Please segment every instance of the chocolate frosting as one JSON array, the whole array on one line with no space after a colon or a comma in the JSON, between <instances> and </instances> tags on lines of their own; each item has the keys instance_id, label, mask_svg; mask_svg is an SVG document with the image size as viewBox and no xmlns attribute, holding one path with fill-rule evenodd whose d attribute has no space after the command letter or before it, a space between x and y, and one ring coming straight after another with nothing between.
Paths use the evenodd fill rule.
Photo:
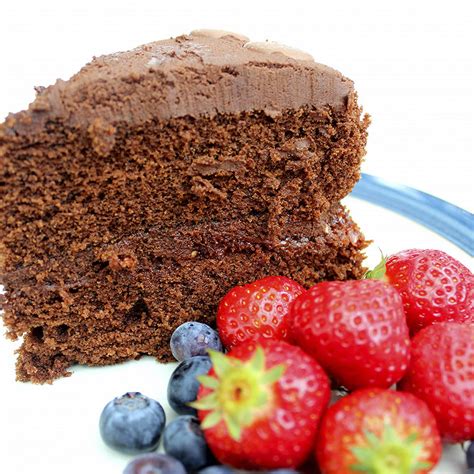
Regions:
<instances>
[{"instance_id":1,"label":"chocolate frosting","mask_svg":"<svg viewBox=\"0 0 474 474\"><path fill-rule=\"evenodd\" d=\"M7 117L6 129L21 134L34 132L44 127L45 123L56 119L68 126L88 129L92 126L114 126L121 123L135 126L153 119L164 120L174 117L225 114L262 110L270 116L276 116L286 109L298 108L305 105L317 107L329 106L336 110L344 110L354 84L335 70L315 62L308 54L271 43L249 43L245 37L226 32L202 30L177 38L150 43L128 51L95 58L68 81L58 80L54 85L40 90L29 110Z\"/></svg>"}]
</instances>

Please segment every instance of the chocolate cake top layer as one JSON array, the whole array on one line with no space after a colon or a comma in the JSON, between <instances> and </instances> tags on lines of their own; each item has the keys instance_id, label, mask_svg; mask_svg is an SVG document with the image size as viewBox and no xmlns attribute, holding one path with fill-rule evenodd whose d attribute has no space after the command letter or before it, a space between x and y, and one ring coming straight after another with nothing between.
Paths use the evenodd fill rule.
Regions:
<instances>
[{"instance_id":1,"label":"chocolate cake top layer","mask_svg":"<svg viewBox=\"0 0 474 474\"><path fill-rule=\"evenodd\" d=\"M68 126L86 128L97 125L97 121L111 126L121 123L136 125L155 119L164 120L174 117L207 115L211 117L219 113L236 113L261 109L271 116L277 115L283 110L307 106L322 107L327 105L337 110L344 110L354 84L335 70L317 63L306 53L274 43L252 43L240 35L213 30L201 30L177 38L150 43L129 51L95 58L68 81L59 80L52 86L38 90L38 95L27 111L9 116L4 133L14 132L18 134L33 133L41 129L49 121L59 121Z\"/></svg>"}]
</instances>

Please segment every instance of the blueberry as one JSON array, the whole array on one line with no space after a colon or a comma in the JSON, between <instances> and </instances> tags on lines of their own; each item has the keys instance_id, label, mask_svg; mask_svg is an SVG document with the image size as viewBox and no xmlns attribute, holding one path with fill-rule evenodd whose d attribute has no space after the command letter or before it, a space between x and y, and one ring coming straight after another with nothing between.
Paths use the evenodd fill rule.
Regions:
<instances>
[{"instance_id":1,"label":"blueberry","mask_svg":"<svg viewBox=\"0 0 474 474\"><path fill-rule=\"evenodd\" d=\"M467 464L468 468L474 468L474 441L471 441L468 447L466 452L466 456Z\"/></svg>"},{"instance_id":2,"label":"blueberry","mask_svg":"<svg viewBox=\"0 0 474 474\"><path fill-rule=\"evenodd\" d=\"M197 418L193 416L187 415L178 417L166 426L163 436L164 451L169 455L180 460L188 471L195 471L215 462L214 458L207 444Z\"/></svg>"},{"instance_id":3,"label":"blueberry","mask_svg":"<svg viewBox=\"0 0 474 474\"><path fill-rule=\"evenodd\" d=\"M223 348L217 332L207 325L199 322L186 322L178 327L172 334L170 342L171 351L174 357L180 362L191 357L202 355L207 355L207 349L211 349L222 352Z\"/></svg>"},{"instance_id":4,"label":"blueberry","mask_svg":"<svg viewBox=\"0 0 474 474\"><path fill-rule=\"evenodd\" d=\"M122 474L186 474L186 471L181 462L169 456L162 454L152 453L154 454L144 454L134 459L128 464Z\"/></svg>"},{"instance_id":5,"label":"blueberry","mask_svg":"<svg viewBox=\"0 0 474 474\"><path fill-rule=\"evenodd\" d=\"M172 374L168 384L168 388L167 392L169 404L177 414L186 415L196 415L197 411L186 404L196 400L199 387L200 384L196 378L197 376L207 374L211 367L211 362L209 356L196 356L185 360L179 364Z\"/></svg>"},{"instance_id":6,"label":"blueberry","mask_svg":"<svg viewBox=\"0 0 474 474\"><path fill-rule=\"evenodd\" d=\"M108 446L124 453L134 454L152 451L156 449L166 421L164 410L158 402L145 396L138 392L130 392L114 399L105 406L100 417L99 427L102 438Z\"/></svg>"},{"instance_id":7,"label":"blueberry","mask_svg":"<svg viewBox=\"0 0 474 474\"><path fill-rule=\"evenodd\" d=\"M217 466L211 466L206 468L199 471L198 470L198 474L233 474L237 471L235 471L231 468L224 466L219 466L215 465Z\"/></svg>"}]
</instances>

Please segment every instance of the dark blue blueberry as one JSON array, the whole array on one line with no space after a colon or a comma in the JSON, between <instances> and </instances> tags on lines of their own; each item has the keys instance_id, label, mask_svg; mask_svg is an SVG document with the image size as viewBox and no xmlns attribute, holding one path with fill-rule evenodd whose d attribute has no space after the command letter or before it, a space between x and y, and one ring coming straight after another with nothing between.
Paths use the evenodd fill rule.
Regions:
<instances>
[{"instance_id":1,"label":"dark blue blueberry","mask_svg":"<svg viewBox=\"0 0 474 474\"><path fill-rule=\"evenodd\" d=\"M178 327L172 334L170 342L171 351L176 360L181 361L199 355L207 355L207 349L223 352L223 347L217 332L207 325L199 322L186 322Z\"/></svg>"},{"instance_id":2,"label":"dark blue blueberry","mask_svg":"<svg viewBox=\"0 0 474 474\"><path fill-rule=\"evenodd\" d=\"M199 387L200 384L196 378L197 376L207 374L212 365L209 356L195 356L181 362L172 374L168 384L167 396L169 404L176 413L183 415L196 415L197 411L186 404L196 400Z\"/></svg>"},{"instance_id":3,"label":"dark blue blueberry","mask_svg":"<svg viewBox=\"0 0 474 474\"><path fill-rule=\"evenodd\" d=\"M211 466L206 468L199 471L198 470L198 474L234 474L236 471L229 467L215 465L217 466Z\"/></svg>"},{"instance_id":4,"label":"dark blue blueberry","mask_svg":"<svg viewBox=\"0 0 474 474\"><path fill-rule=\"evenodd\" d=\"M473 468L474 470L474 441L471 441L466 451L466 456L467 464L468 468Z\"/></svg>"},{"instance_id":5,"label":"dark blue blueberry","mask_svg":"<svg viewBox=\"0 0 474 474\"><path fill-rule=\"evenodd\" d=\"M163 443L165 452L169 455L180 460L188 471L195 471L213 463L215 460L207 444L197 418L193 416L188 415L178 417L166 426L163 435Z\"/></svg>"},{"instance_id":6,"label":"dark blue blueberry","mask_svg":"<svg viewBox=\"0 0 474 474\"><path fill-rule=\"evenodd\" d=\"M122 474L186 474L186 471L181 462L169 456L162 454L152 453L154 454L144 454L134 459L128 464Z\"/></svg>"},{"instance_id":7,"label":"dark blue blueberry","mask_svg":"<svg viewBox=\"0 0 474 474\"><path fill-rule=\"evenodd\" d=\"M102 438L107 445L119 451L130 454L134 454L152 451L156 449L166 421L164 410L158 402L145 396L138 392L130 392L114 399L105 406L100 417L99 427Z\"/></svg>"}]
</instances>

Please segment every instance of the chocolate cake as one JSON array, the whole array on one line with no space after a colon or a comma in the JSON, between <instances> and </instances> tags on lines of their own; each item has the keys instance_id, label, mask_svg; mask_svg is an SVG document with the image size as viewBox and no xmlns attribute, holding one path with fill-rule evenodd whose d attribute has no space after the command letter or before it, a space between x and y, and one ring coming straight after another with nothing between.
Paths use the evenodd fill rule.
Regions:
<instances>
[{"instance_id":1,"label":"chocolate cake","mask_svg":"<svg viewBox=\"0 0 474 474\"><path fill-rule=\"evenodd\" d=\"M253 43L234 33L201 30L173 39L151 43L130 51L96 58L68 81L58 80L53 86L37 89L37 97L26 111L9 115L0 128L1 192L1 275L5 289L3 318L11 338L25 337L18 356L17 379L44 382L66 374L73 363L102 365L150 354L164 361L169 360L168 339L176 326L189 319L213 323L217 302L232 286L273 274L289 275L307 287L321 280L359 278L363 274L361 250L367 245L364 238L339 202L357 182L367 136L368 117L362 117L352 82L333 69L317 63L306 53L272 43Z\"/></svg>"}]
</instances>

